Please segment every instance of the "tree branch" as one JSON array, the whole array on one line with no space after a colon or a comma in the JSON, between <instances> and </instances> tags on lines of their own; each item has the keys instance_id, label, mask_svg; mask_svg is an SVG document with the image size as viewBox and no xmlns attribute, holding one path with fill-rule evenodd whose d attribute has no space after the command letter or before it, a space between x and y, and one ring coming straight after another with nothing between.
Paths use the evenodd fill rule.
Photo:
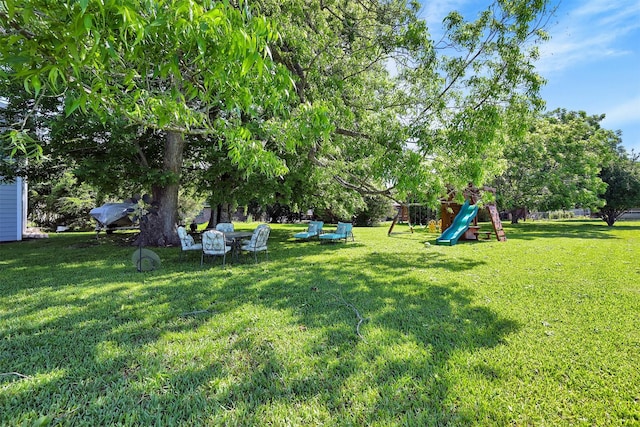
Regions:
<instances>
[{"instance_id":1,"label":"tree branch","mask_svg":"<svg viewBox=\"0 0 640 427\"><path fill-rule=\"evenodd\" d=\"M347 136L351 137L360 138L371 139L371 136L367 134L355 131L345 129L341 128L336 128L335 133L339 135Z\"/></svg>"}]
</instances>

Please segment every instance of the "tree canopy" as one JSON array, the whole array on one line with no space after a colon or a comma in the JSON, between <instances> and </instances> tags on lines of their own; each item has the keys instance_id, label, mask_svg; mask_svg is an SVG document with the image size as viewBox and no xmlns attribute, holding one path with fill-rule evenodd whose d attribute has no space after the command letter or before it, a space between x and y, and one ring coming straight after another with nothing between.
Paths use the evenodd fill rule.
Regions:
<instances>
[{"instance_id":1,"label":"tree canopy","mask_svg":"<svg viewBox=\"0 0 640 427\"><path fill-rule=\"evenodd\" d=\"M10 0L2 3L0 14L2 30L2 78L21 81L37 100L45 96L57 96L63 99L66 115L78 111L95 114L104 122L115 117L148 129L161 131L165 135L162 166L163 178L154 192L160 205L160 234L153 243L160 244L177 240L173 228L176 221L178 185L182 166L185 134L216 134L225 140L228 156L237 164L249 171L255 168L270 172L286 172L286 167L271 150L266 150L243 123L243 115L257 118L265 111L274 110L287 114L287 94L293 84L286 70L269 59L268 43L277 40L278 33L264 17L253 15L247 3L233 5L226 1L160 0L111 0L92 2L87 0L51 2L43 0L16 2ZM13 130L8 140L14 144L21 143L23 133Z\"/></svg>"},{"instance_id":2,"label":"tree canopy","mask_svg":"<svg viewBox=\"0 0 640 427\"><path fill-rule=\"evenodd\" d=\"M605 203L599 210L599 215L609 226L613 226L616 221L626 212L630 209L640 206L640 165L637 154L629 156L625 151L618 151L612 160L605 165L600 174L601 179L608 185L603 196Z\"/></svg>"},{"instance_id":3,"label":"tree canopy","mask_svg":"<svg viewBox=\"0 0 640 427\"><path fill-rule=\"evenodd\" d=\"M458 12L452 11L442 23L428 23L418 18L419 3L402 1L259 1L261 11L278 23L282 36L281 42L274 47L274 59L286 65L296 80L296 93L301 101L326 106L331 128L325 139L317 138L307 155L320 167L315 172L329 175L344 186L365 193L385 192L403 200L409 192L434 203L449 184L463 189L470 181L480 184L500 169L501 146L506 135L521 131L517 120L504 120L505 116L520 116L525 112L542 106L537 94L542 80L534 71L532 63L537 56L537 44L547 38L542 29L549 12L545 2L495 1L473 21L466 21ZM432 40L429 25L443 26L444 36L439 40Z\"/></svg>"},{"instance_id":4,"label":"tree canopy","mask_svg":"<svg viewBox=\"0 0 640 427\"><path fill-rule=\"evenodd\" d=\"M398 199L412 197L435 203L449 185L463 189L470 182L480 185L502 169L501 154L504 142L525 130L519 118L542 105L537 93L543 81L533 70L538 44L546 39L543 28L551 12L546 1L496 0L470 22L453 10L442 23L428 23L418 17L419 2L400 0L290 0L224 1L202 0L69 0L52 3L46 0L6 1L0 5L0 69L4 80L20 82L33 96L35 109L47 96L61 100L67 118L96 116L96 124L106 125L101 139L77 143L71 132L65 129L67 152L85 146L86 170L98 171L107 151L111 162L123 162L127 155L155 164L153 181L164 211L164 239L175 221L177 189L188 173L191 182L207 183L209 190L226 181L232 189L224 194L247 194L256 175L272 180L288 203L296 193L314 196L319 200L357 199L357 194L382 194ZM437 41L429 34L431 25L443 25L444 36ZM21 127L16 125L6 141L18 145Z\"/></svg>"},{"instance_id":5,"label":"tree canopy","mask_svg":"<svg viewBox=\"0 0 640 427\"><path fill-rule=\"evenodd\" d=\"M532 119L530 129L526 136L509 144L505 150L506 171L495 180L500 208L513 212L512 220L517 222L516 209L521 208L541 210L570 209L575 207L592 208L601 206L603 202L600 198L606 187L599 175L601 169L611 156L611 147L618 144L620 138L615 132L601 128L600 124L605 115L588 116L585 112L574 112L563 110L556 110Z\"/></svg>"}]
</instances>

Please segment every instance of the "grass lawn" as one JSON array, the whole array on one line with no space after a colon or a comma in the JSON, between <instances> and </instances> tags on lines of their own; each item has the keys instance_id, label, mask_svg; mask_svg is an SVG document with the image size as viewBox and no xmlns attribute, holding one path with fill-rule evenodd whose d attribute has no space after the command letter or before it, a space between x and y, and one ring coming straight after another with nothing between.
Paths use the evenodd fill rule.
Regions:
<instances>
[{"instance_id":1,"label":"grass lawn","mask_svg":"<svg viewBox=\"0 0 640 427\"><path fill-rule=\"evenodd\" d=\"M161 270L137 274L130 261L134 248L120 242L126 235L101 236L96 242L93 233L51 234L49 239L0 245L0 424L125 425L518 425L569 426L640 425L640 222L621 222L609 229L601 220L506 224L507 241L462 242L452 247L435 246L436 235L419 228L414 234L386 235L387 228L354 228L355 242L332 244L293 241L290 237L301 225L272 225L269 260L254 264L252 259L223 268L218 258L201 267L199 253L190 253L180 262L177 248L156 249L163 262Z\"/></svg>"}]
</instances>

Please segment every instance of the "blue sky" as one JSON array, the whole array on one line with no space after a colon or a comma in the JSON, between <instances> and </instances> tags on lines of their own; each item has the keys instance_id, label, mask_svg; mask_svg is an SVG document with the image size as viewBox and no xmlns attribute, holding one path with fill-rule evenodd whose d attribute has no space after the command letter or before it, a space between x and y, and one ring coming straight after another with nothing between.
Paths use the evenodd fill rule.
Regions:
<instances>
[{"instance_id":1,"label":"blue sky","mask_svg":"<svg viewBox=\"0 0 640 427\"><path fill-rule=\"evenodd\" d=\"M590 115L605 114L606 118L602 123L603 127L613 130L621 130L623 145L629 150L640 152L640 0L551 0L558 8L546 29L552 39L541 46L541 57L536 66L539 72L548 82L541 92L549 111L559 108L576 111L585 111ZM420 0L423 5L421 12L433 34L439 28L443 17L452 10L458 10L468 19L474 19L479 9L490 4L490 0Z\"/></svg>"}]
</instances>

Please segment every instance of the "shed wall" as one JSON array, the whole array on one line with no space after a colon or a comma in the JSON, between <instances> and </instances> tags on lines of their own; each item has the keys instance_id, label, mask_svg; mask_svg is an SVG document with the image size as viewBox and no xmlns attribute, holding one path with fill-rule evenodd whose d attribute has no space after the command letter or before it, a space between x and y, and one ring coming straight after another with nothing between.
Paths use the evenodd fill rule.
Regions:
<instances>
[{"instance_id":1,"label":"shed wall","mask_svg":"<svg viewBox=\"0 0 640 427\"><path fill-rule=\"evenodd\" d=\"M14 182L0 184L0 242L7 241L17 241L22 240L22 236L24 227L24 209L23 186L23 182L21 178L17 178Z\"/></svg>"}]
</instances>

